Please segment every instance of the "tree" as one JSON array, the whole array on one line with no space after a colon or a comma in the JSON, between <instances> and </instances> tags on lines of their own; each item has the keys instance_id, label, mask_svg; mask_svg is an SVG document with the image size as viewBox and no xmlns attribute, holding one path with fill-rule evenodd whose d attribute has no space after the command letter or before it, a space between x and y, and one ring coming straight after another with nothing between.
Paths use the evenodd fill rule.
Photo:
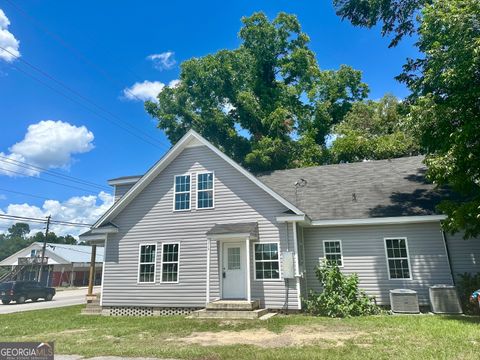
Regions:
<instances>
[{"instance_id":1,"label":"tree","mask_svg":"<svg viewBox=\"0 0 480 360\"><path fill-rule=\"evenodd\" d=\"M399 79L407 83L412 91L411 100L414 104L412 112L413 125L419 136L422 144L428 151L426 162L429 168L428 176L439 185L449 185L463 196L463 200L443 202L440 207L448 216L448 220L444 223L445 228L452 232L464 229L466 238L480 235L480 46L480 2L476 0L437 0L423 9L423 20L419 30L418 48L426 55L420 59L408 61Z\"/></svg>"},{"instance_id":2,"label":"tree","mask_svg":"<svg viewBox=\"0 0 480 360\"><path fill-rule=\"evenodd\" d=\"M371 28L375 26L380 22L383 23L382 28L382 36L394 34L390 47L396 46L405 35L411 35L415 33L420 19L420 10L426 5L432 3L432 0L333 0L334 6L336 7L337 13L343 19L347 18L353 25Z\"/></svg>"},{"instance_id":3,"label":"tree","mask_svg":"<svg viewBox=\"0 0 480 360\"><path fill-rule=\"evenodd\" d=\"M192 127L238 162L253 171L281 169L319 163L323 157L324 139L333 124L337 123L348 110L352 102L364 99L369 91L367 85L361 82L361 73L344 65L339 71L320 71L314 53L308 48L309 38L302 30L296 16L280 13L272 22L262 13L256 13L251 16L242 18L243 26L240 31L241 46L233 50L222 50L210 55L185 61L181 66L180 81L177 86L166 88L158 96L158 102L146 102L145 106L148 113L158 119L158 127L163 129L171 142L175 143Z\"/></svg>"},{"instance_id":4,"label":"tree","mask_svg":"<svg viewBox=\"0 0 480 360\"><path fill-rule=\"evenodd\" d=\"M383 21L383 34L395 33L396 35L391 45L396 45L403 35L418 32L419 39L416 46L425 56L417 60L409 59L404 68L404 72L397 79L406 83L412 91L409 102L413 105L410 118L413 131L420 140L420 144L427 153L426 162L429 168L427 174L437 185L450 186L464 197L460 200L444 201L439 208L449 215L443 226L452 233L463 228L466 238L480 235L480 139L478 135L480 131L480 2L476 0L407 0L403 1L383 0L333 0L339 15L350 20L353 24L370 27L374 26L378 21Z\"/></svg>"},{"instance_id":5,"label":"tree","mask_svg":"<svg viewBox=\"0 0 480 360\"><path fill-rule=\"evenodd\" d=\"M346 114L345 119L334 128L334 132L337 136L331 148L332 162L348 162L393 158L420 154L420 146L416 138L409 129L407 120L408 106L400 102L395 96L388 94L378 101L368 101L355 103L350 111Z\"/></svg>"},{"instance_id":6,"label":"tree","mask_svg":"<svg viewBox=\"0 0 480 360\"><path fill-rule=\"evenodd\" d=\"M38 232L32 236L29 235L30 231L29 225L25 223L14 223L8 230L7 234L0 234L0 260L1 260L28 246L34 242L41 242L43 243L45 236L43 232ZM51 243L66 244L77 244L76 240L72 235L58 236L53 232L49 232L47 238L47 242Z\"/></svg>"},{"instance_id":7,"label":"tree","mask_svg":"<svg viewBox=\"0 0 480 360\"><path fill-rule=\"evenodd\" d=\"M32 241L28 239L28 233L30 232L30 228L28 224L24 223L16 223L11 226L8 230L7 234L2 236L0 239L0 261L7 257L25 247L31 244Z\"/></svg>"}]
</instances>

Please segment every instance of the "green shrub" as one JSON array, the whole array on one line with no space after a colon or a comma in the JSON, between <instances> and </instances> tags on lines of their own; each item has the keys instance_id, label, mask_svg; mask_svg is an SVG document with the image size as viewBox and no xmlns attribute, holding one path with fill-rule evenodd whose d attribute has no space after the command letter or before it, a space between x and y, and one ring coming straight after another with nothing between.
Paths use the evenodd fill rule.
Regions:
<instances>
[{"instance_id":1,"label":"green shrub","mask_svg":"<svg viewBox=\"0 0 480 360\"><path fill-rule=\"evenodd\" d=\"M358 274L345 275L340 271L336 263L328 262L323 262L315 269L315 273L322 286L323 291L319 293L311 291L308 297L304 302L306 311L310 314L332 317L345 317L378 314L381 310L375 303L373 298L366 295L364 291L359 290L358 283Z\"/></svg>"},{"instance_id":2,"label":"green shrub","mask_svg":"<svg viewBox=\"0 0 480 360\"><path fill-rule=\"evenodd\" d=\"M480 288L480 273L473 275L469 273L465 273L463 274L459 274L459 279L456 284L460 298L463 310L465 314L471 314L480 315L480 311L478 303L474 303L470 302L470 297L472 293Z\"/></svg>"}]
</instances>

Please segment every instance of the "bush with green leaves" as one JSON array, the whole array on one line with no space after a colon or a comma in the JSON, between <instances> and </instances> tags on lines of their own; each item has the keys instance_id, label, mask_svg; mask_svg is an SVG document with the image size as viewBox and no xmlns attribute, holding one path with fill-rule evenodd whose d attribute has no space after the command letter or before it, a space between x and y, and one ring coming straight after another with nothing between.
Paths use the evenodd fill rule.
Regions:
<instances>
[{"instance_id":1,"label":"bush with green leaves","mask_svg":"<svg viewBox=\"0 0 480 360\"><path fill-rule=\"evenodd\" d=\"M380 308L374 303L374 298L370 297L363 291L359 289L359 280L357 274L347 275L343 274L336 263L330 262L323 262L315 269L315 273L322 286L323 291L319 293L311 291L307 299L304 300L307 313L314 315L333 317L347 317L354 316L371 315L380 313Z\"/></svg>"},{"instance_id":2,"label":"bush with green leaves","mask_svg":"<svg viewBox=\"0 0 480 360\"><path fill-rule=\"evenodd\" d=\"M470 297L474 291L480 289L480 273L475 274L465 273L463 274L459 274L459 279L457 282L457 288L464 313L472 315L480 315L480 309L478 303L473 303L470 301Z\"/></svg>"}]
</instances>

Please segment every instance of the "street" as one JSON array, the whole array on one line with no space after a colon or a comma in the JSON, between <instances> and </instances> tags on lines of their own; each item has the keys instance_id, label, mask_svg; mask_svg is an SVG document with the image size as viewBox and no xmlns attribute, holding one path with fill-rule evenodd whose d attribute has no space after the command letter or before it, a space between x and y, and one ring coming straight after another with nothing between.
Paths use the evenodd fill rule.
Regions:
<instances>
[{"instance_id":1,"label":"street","mask_svg":"<svg viewBox=\"0 0 480 360\"><path fill-rule=\"evenodd\" d=\"M52 301L48 302L43 300L39 300L38 302L33 302L29 300L23 304L17 304L13 302L8 305L0 305L0 314L7 314L11 313L35 310L62 307L81 304L85 303L85 296L87 292L87 287L78 289L70 290L64 290L58 291ZM96 293L100 292L100 287L95 287L94 292Z\"/></svg>"}]
</instances>

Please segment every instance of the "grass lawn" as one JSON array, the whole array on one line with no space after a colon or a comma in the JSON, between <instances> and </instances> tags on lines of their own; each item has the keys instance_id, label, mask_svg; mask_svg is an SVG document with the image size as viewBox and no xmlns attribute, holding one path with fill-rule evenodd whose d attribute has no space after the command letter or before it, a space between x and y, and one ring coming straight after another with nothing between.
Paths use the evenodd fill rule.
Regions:
<instances>
[{"instance_id":1,"label":"grass lawn","mask_svg":"<svg viewBox=\"0 0 480 360\"><path fill-rule=\"evenodd\" d=\"M55 341L56 352L60 354L77 354L87 356L107 355L191 359L368 359L478 359L480 352L480 318L424 315L418 316L385 316L342 319L319 318L299 315L277 316L265 321L230 321L186 319L182 317L114 317L80 316L81 305L71 307L4 315L0 315L0 341Z\"/></svg>"}]
</instances>

